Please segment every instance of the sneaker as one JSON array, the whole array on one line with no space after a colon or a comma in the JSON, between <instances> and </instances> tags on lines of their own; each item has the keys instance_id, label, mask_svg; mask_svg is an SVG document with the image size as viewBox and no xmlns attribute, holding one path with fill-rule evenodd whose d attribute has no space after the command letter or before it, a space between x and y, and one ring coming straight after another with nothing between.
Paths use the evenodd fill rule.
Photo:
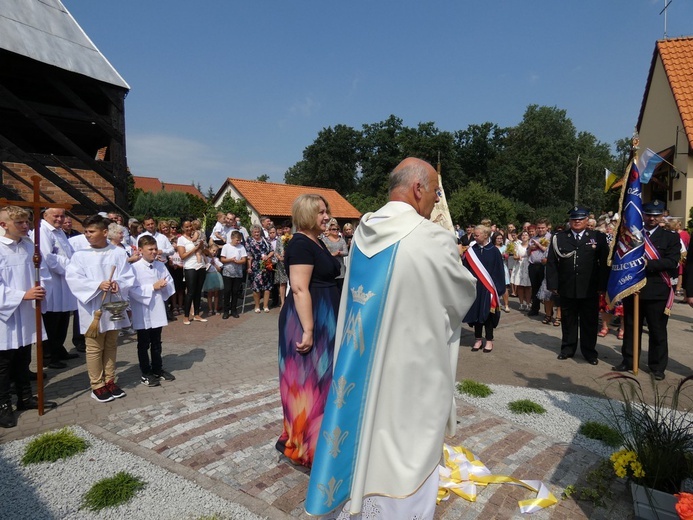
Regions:
<instances>
[{"instance_id":1,"label":"sneaker","mask_svg":"<svg viewBox=\"0 0 693 520\"><path fill-rule=\"evenodd\" d=\"M118 399L126 396L126 394L121 388L116 385L114 381L110 381L106 383L106 387L113 397Z\"/></svg>"},{"instance_id":2,"label":"sneaker","mask_svg":"<svg viewBox=\"0 0 693 520\"><path fill-rule=\"evenodd\" d=\"M161 370L160 372L153 374L158 378L160 378L165 380L166 381L173 381L177 378L170 373L164 370Z\"/></svg>"},{"instance_id":3,"label":"sneaker","mask_svg":"<svg viewBox=\"0 0 693 520\"><path fill-rule=\"evenodd\" d=\"M96 400L103 403L109 402L114 400L113 396L106 386L92 390L91 397Z\"/></svg>"},{"instance_id":4,"label":"sneaker","mask_svg":"<svg viewBox=\"0 0 693 520\"><path fill-rule=\"evenodd\" d=\"M141 378L141 383L145 385L145 386L152 387L159 386L160 384L158 378L152 374L148 374L146 375L142 375Z\"/></svg>"}]
</instances>

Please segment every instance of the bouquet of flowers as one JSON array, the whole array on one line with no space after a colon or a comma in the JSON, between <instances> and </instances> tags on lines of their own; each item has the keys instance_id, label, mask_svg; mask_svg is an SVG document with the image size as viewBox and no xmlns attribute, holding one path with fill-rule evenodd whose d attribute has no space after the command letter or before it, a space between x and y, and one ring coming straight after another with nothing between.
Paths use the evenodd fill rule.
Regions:
<instances>
[{"instance_id":1,"label":"bouquet of flowers","mask_svg":"<svg viewBox=\"0 0 693 520\"><path fill-rule=\"evenodd\" d=\"M282 235L281 239L284 246L286 246L291 239L293 235L290 233L285 233L287 234Z\"/></svg>"},{"instance_id":2,"label":"bouquet of flowers","mask_svg":"<svg viewBox=\"0 0 693 520\"><path fill-rule=\"evenodd\" d=\"M693 494L689 493L682 492L674 495L678 500L675 507L677 512L679 516L682 520L693 520Z\"/></svg>"},{"instance_id":3,"label":"bouquet of flowers","mask_svg":"<svg viewBox=\"0 0 693 520\"><path fill-rule=\"evenodd\" d=\"M505 252L510 256L515 256L516 252L515 246L515 242L511 241L509 241L506 246L506 248Z\"/></svg>"},{"instance_id":4,"label":"bouquet of flowers","mask_svg":"<svg viewBox=\"0 0 693 520\"><path fill-rule=\"evenodd\" d=\"M274 271L275 267L271 257L264 259L261 263L261 270L264 271Z\"/></svg>"},{"instance_id":5,"label":"bouquet of flowers","mask_svg":"<svg viewBox=\"0 0 693 520\"><path fill-rule=\"evenodd\" d=\"M539 244L543 247L545 248L549 246L550 242L549 238L543 237L539 239Z\"/></svg>"}]
</instances>

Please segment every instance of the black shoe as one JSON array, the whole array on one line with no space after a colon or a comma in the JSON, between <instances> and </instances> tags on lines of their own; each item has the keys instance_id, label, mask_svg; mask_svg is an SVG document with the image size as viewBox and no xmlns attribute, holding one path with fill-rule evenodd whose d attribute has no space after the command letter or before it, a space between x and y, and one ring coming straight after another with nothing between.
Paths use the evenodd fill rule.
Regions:
<instances>
[{"instance_id":1,"label":"black shoe","mask_svg":"<svg viewBox=\"0 0 693 520\"><path fill-rule=\"evenodd\" d=\"M231 316L234 318L240 318L240 315L237 313L233 313Z\"/></svg>"},{"instance_id":2,"label":"black shoe","mask_svg":"<svg viewBox=\"0 0 693 520\"><path fill-rule=\"evenodd\" d=\"M5 428L11 428L17 426L17 421L11 404L10 402L0 405L0 427Z\"/></svg>"},{"instance_id":3,"label":"black shoe","mask_svg":"<svg viewBox=\"0 0 693 520\"><path fill-rule=\"evenodd\" d=\"M75 348L76 351L82 353L86 352L86 344L83 338L77 339L73 338L72 343Z\"/></svg>"},{"instance_id":4,"label":"black shoe","mask_svg":"<svg viewBox=\"0 0 693 520\"><path fill-rule=\"evenodd\" d=\"M75 353L66 353L68 352L61 354L60 357L61 360L65 360L76 359L80 357L79 354Z\"/></svg>"},{"instance_id":5,"label":"black shoe","mask_svg":"<svg viewBox=\"0 0 693 520\"><path fill-rule=\"evenodd\" d=\"M167 320L170 322L177 321L177 318L172 314L167 314Z\"/></svg>"},{"instance_id":6,"label":"black shoe","mask_svg":"<svg viewBox=\"0 0 693 520\"><path fill-rule=\"evenodd\" d=\"M618 372L626 372L632 369L630 368L632 367L628 366L624 361L620 364L612 367L612 370Z\"/></svg>"},{"instance_id":7,"label":"black shoe","mask_svg":"<svg viewBox=\"0 0 693 520\"><path fill-rule=\"evenodd\" d=\"M56 369L60 369L67 368L67 364L61 361L51 361L47 366L47 368Z\"/></svg>"},{"instance_id":8,"label":"black shoe","mask_svg":"<svg viewBox=\"0 0 693 520\"><path fill-rule=\"evenodd\" d=\"M539 314L538 310L533 310L532 308L527 314L527 316L537 316Z\"/></svg>"},{"instance_id":9,"label":"black shoe","mask_svg":"<svg viewBox=\"0 0 693 520\"><path fill-rule=\"evenodd\" d=\"M593 358L595 359L591 359L587 360L589 364L594 365L598 365L599 362L597 358Z\"/></svg>"},{"instance_id":10,"label":"black shoe","mask_svg":"<svg viewBox=\"0 0 693 520\"><path fill-rule=\"evenodd\" d=\"M653 375L655 380L657 381L661 381L665 379L665 375L664 372L660 371L653 371Z\"/></svg>"},{"instance_id":11,"label":"black shoe","mask_svg":"<svg viewBox=\"0 0 693 520\"><path fill-rule=\"evenodd\" d=\"M37 397L33 396L28 399L19 400L16 407L18 411L29 410L34 409L38 409L38 401ZM57 403L50 401L44 401L44 409L52 409L57 407Z\"/></svg>"},{"instance_id":12,"label":"black shoe","mask_svg":"<svg viewBox=\"0 0 693 520\"><path fill-rule=\"evenodd\" d=\"M572 355L568 355L561 353L557 356L558 361L559 360L565 360L573 357Z\"/></svg>"},{"instance_id":13,"label":"black shoe","mask_svg":"<svg viewBox=\"0 0 693 520\"><path fill-rule=\"evenodd\" d=\"M77 345L76 347L75 345L75 350L79 353L85 353L86 351L86 345Z\"/></svg>"},{"instance_id":14,"label":"black shoe","mask_svg":"<svg viewBox=\"0 0 693 520\"><path fill-rule=\"evenodd\" d=\"M152 374L156 377L160 379L164 379L166 381L173 381L177 378L170 373L164 370L160 370L162 371Z\"/></svg>"},{"instance_id":15,"label":"black shoe","mask_svg":"<svg viewBox=\"0 0 693 520\"><path fill-rule=\"evenodd\" d=\"M224 312L222 316L222 319L226 320L227 319L231 316L230 315L228 312Z\"/></svg>"}]
</instances>

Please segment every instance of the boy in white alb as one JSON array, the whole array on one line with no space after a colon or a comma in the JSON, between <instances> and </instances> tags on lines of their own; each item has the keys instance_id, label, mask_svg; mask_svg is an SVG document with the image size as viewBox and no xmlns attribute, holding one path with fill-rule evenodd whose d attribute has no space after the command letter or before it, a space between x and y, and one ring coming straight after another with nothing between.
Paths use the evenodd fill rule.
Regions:
<instances>
[{"instance_id":1,"label":"boy in white alb","mask_svg":"<svg viewBox=\"0 0 693 520\"><path fill-rule=\"evenodd\" d=\"M81 332L86 333L93 321L95 312L101 308L104 300L109 301L109 292L112 298L127 300L129 290L134 283L135 279L124 249L109 244L107 237L109 220L99 215L93 215L84 220L84 235L91 248L76 251L66 269L66 280L71 291L77 297ZM96 338L86 337L86 363L92 391L91 397L100 402L108 402L126 395L115 383L117 330L131 326L126 313L121 321L112 321L110 312L104 309L98 324L98 332ZM113 275L109 282L109 277L114 267Z\"/></svg>"},{"instance_id":2,"label":"boy in white alb","mask_svg":"<svg viewBox=\"0 0 693 520\"><path fill-rule=\"evenodd\" d=\"M29 375L32 343L36 342L36 331L35 300L44 300L46 296L46 288L34 284L35 269L32 261L34 246L27 236L29 229L29 212L17 206L0 207L0 300L0 427L9 428L16 426L16 419L12 406L10 389L13 382L17 396L17 410L38 409L38 401L33 395ZM42 262L40 269L40 274L42 285L51 275ZM45 402L44 406L51 408L57 406L52 402ZM39 331L44 339L46 338L45 332Z\"/></svg>"},{"instance_id":3,"label":"boy in white alb","mask_svg":"<svg viewBox=\"0 0 693 520\"><path fill-rule=\"evenodd\" d=\"M137 332L137 345L139 365L142 373L141 382L147 386L158 386L160 377L169 382L176 379L173 375L163 370L161 354L162 350L161 335L163 326L168 325L165 301L169 299L175 292L173 280L164 263L156 261L158 250L156 239L150 235L141 235L137 244L143 258L131 265L136 279L135 284L129 291L131 306L133 327Z\"/></svg>"}]
</instances>

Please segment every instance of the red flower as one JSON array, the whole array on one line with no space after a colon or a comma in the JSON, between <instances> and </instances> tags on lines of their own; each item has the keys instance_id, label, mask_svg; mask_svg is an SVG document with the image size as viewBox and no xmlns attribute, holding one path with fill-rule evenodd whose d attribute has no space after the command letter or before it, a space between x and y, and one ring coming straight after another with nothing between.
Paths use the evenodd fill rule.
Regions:
<instances>
[{"instance_id":1,"label":"red flower","mask_svg":"<svg viewBox=\"0 0 693 520\"><path fill-rule=\"evenodd\" d=\"M689 493L682 492L674 495L678 500L675 507L677 512L679 516L682 520L693 520L693 494Z\"/></svg>"}]
</instances>

